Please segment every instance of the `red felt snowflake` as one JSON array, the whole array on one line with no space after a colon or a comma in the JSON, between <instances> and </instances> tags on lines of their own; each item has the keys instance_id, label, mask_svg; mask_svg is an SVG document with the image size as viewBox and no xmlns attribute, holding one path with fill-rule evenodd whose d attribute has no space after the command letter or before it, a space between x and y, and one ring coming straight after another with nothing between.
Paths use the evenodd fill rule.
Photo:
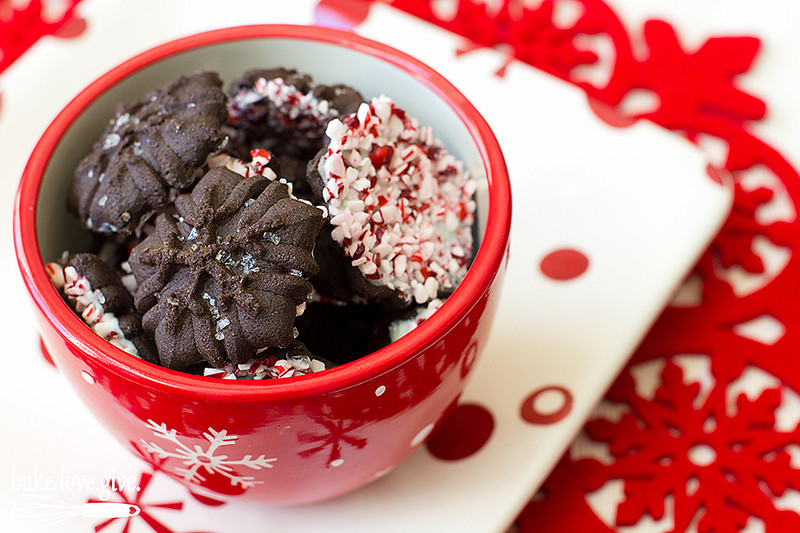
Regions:
<instances>
[{"instance_id":1,"label":"red felt snowflake","mask_svg":"<svg viewBox=\"0 0 800 533\"><path fill-rule=\"evenodd\" d=\"M778 192L769 187L746 188L736 183L733 209L717 239L697 264L693 277L700 280L700 300L694 304L668 307L632 358L633 365L683 354L706 354L714 388L701 402L697 385L687 381L678 366L667 360L655 398L641 398L633 386L629 367L609 394L609 400L629 407L629 412L617 421L600 419L588 424L585 438L607 444L613 460L608 464L592 458L564 456L536 498L521 513L516 523L519 532L615 531L615 527L635 523L644 516L663 517L667 494L673 499L676 532L692 524L700 531L736 531L753 516L763 520L767 532L798 530L798 513L777 509L774 499L799 484L798 472L789 461L787 447L799 442L796 427L789 431L775 430L775 412L782 399L782 390L800 391L800 377L794 368L800 348L800 260L794 252L800 247L798 219L762 222L758 212L778 194L787 196L795 213L800 212L800 175L777 150L755 137L745 126L765 116L765 102L737 86L737 77L749 71L761 46L758 38L747 36L710 37L695 50L685 49L676 30L666 21L648 20L642 28L628 28L603 0L579 0L584 10L569 28L555 25L553 10L561 0L545 1L536 6L511 0L491 11L480 1L458 1L454 17L443 21L431 3L396 0L391 4L473 41L459 51L488 46L511 49L514 57L583 87L600 117L621 128L645 118L697 141L703 135L723 141L728 150L725 166L737 181L758 167L773 175L784 189ZM761 238L793 252L787 262L755 288L740 294L725 271L736 267L749 274L763 274L766 266L754 243ZM724 392L754 366L779 378L784 388L765 389L757 398L738 397L734 411L725 410ZM578 80L576 67L599 64L599 51L575 45L581 35L606 36L614 46L610 70L601 85ZM587 498L611 479L624 481L624 496L611 527L598 518ZM657 98L655 107L632 113L626 101L638 91L649 91ZM774 339L749 338L742 328L760 320L775 325ZM647 51L644 55L633 54L634 47Z\"/></svg>"},{"instance_id":2,"label":"red felt snowflake","mask_svg":"<svg viewBox=\"0 0 800 533\"><path fill-rule=\"evenodd\" d=\"M580 20L569 27L559 27L554 20L555 0L545 0L535 7L519 1L508 1L496 6L482 0L454 0L455 7L453 16L444 19L430 2L422 2L415 0L391 0L390 5L440 26L466 39L467 43L457 51L458 55L484 47L502 50L508 54L507 61L494 73L502 77L509 62L515 59L532 65L565 78L572 69L580 65L592 64L598 59L594 51L578 49L574 42L576 36L586 29Z\"/></svg>"},{"instance_id":3,"label":"red felt snowflake","mask_svg":"<svg viewBox=\"0 0 800 533\"><path fill-rule=\"evenodd\" d=\"M74 11L75 5L81 0L68 0L62 8L64 10L53 15L45 9L41 0L31 0L20 8L17 3L7 0L0 0L0 74L13 63L41 37L45 35L55 35L65 38L71 38L81 34L85 28L85 21L75 16ZM0 104L2 99L0 94Z\"/></svg>"},{"instance_id":4,"label":"red felt snowflake","mask_svg":"<svg viewBox=\"0 0 800 533\"><path fill-rule=\"evenodd\" d=\"M726 409L726 385L719 384L703 399L699 384L687 382L680 367L668 359L661 374L661 382L652 400L637 395L635 380L629 371L624 374L609 393L607 400L624 402L630 409L617 421L600 418L587 423L585 430L594 441L607 443L614 460L604 471L605 478L624 480L624 498L617 509L616 522L619 526L634 525L646 515L658 520L663 518L668 497L674 501L674 532L685 531L696 519L698 532L735 532L744 528L750 516L756 516L771 524L779 514L783 523L787 518L771 503L774 497L784 495L787 489L800 490L800 471L792 466L788 448L800 435L800 424L790 431L780 431L775 428L775 412L781 404L782 395L779 388L766 389L752 400L742 393L737 396L735 413ZM794 515L793 523L800 528L800 517Z\"/></svg>"},{"instance_id":5,"label":"red felt snowflake","mask_svg":"<svg viewBox=\"0 0 800 533\"><path fill-rule=\"evenodd\" d=\"M46 9L43 0L31 0L23 7L15 7L19 4L8 0L0 0L0 73L13 63L21 55L41 37L58 33L60 28L73 19L75 6L81 0L68 0L60 11L52 14ZM76 26L69 30L70 37L76 31Z\"/></svg>"},{"instance_id":6,"label":"red felt snowflake","mask_svg":"<svg viewBox=\"0 0 800 533\"><path fill-rule=\"evenodd\" d=\"M759 224L755 215L758 208L768 203L773 197L773 191L765 187L759 187L753 190L745 190L741 184L737 182L735 189L733 207L721 231L724 234L713 243L712 248L720 263L723 268L729 268L735 265L739 265L747 271L753 273L759 273L764 272L764 264L761 258L754 252L752 244L755 236L769 232L769 228ZM776 222L775 224L784 225Z\"/></svg>"},{"instance_id":7,"label":"red felt snowflake","mask_svg":"<svg viewBox=\"0 0 800 533\"><path fill-rule=\"evenodd\" d=\"M649 57L636 68L631 85L653 90L658 94L661 104L658 110L646 116L659 124L672 129L685 129L687 124L723 117L733 123L740 124L747 120L762 119L766 111L764 102L736 87L732 81L735 76L749 70L761 43L754 37L717 37L708 39L695 53L685 51L680 44L675 30L666 21L652 20L644 24L644 38L650 51Z\"/></svg>"}]
</instances>

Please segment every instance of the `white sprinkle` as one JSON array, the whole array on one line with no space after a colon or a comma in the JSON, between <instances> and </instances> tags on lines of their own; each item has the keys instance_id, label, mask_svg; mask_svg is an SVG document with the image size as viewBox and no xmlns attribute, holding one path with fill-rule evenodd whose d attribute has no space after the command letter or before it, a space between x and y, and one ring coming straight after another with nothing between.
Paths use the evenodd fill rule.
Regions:
<instances>
[{"instance_id":1,"label":"white sprinkle","mask_svg":"<svg viewBox=\"0 0 800 533\"><path fill-rule=\"evenodd\" d=\"M121 139L120 135L116 133L110 133L105 137L103 145L103 150L107 150L114 147L118 145Z\"/></svg>"},{"instance_id":2,"label":"white sprinkle","mask_svg":"<svg viewBox=\"0 0 800 533\"><path fill-rule=\"evenodd\" d=\"M414 290L414 298L417 304L421 304L428 300L428 292L424 284L417 283L413 283L412 286Z\"/></svg>"},{"instance_id":3,"label":"white sprinkle","mask_svg":"<svg viewBox=\"0 0 800 533\"><path fill-rule=\"evenodd\" d=\"M124 113L119 116L116 120L115 125L114 123L114 128L115 132L117 130L124 125L128 123L130 119L130 115L128 113Z\"/></svg>"}]
</instances>

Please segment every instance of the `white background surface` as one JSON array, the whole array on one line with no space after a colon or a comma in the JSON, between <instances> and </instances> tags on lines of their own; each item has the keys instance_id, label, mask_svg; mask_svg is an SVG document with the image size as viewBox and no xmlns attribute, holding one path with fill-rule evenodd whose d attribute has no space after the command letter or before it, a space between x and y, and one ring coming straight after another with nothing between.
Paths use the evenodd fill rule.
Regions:
<instances>
[{"instance_id":1,"label":"white background surface","mask_svg":"<svg viewBox=\"0 0 800 533\"><path fill-rule=\"evenodd\" d=\"M146 493L148 502L184 501L184 512L154 511L154 515L175 530L237 531L268 523L274 531L316 531L340 527L342 531L500 531L508 524L558 458L723 215L728 199L704 174L705 156L677 137L644 123L625 130L610 129L594 118L579 91L515 62L502 80L491 75L504 60L496 51L477 51L455 60L453 53L460 39L378 5L358 32L408 51L443 73L471 99L492 125L505 151L511 173L515 205L511 263L495 330L464 399L485 405L495 417L495 431L489 443L475 456L453 463L436 461L423 449L385 479L347 497L300 509L276 510L229 504L218 508L204 508L163 475L157 475ZM0 323L7 341L5 370L0 376L0 393L7 407L0 415L0 519L23 496L31 495L20 484L33 473L70 484L70 490L33 491L75 506L99 494L93 487L76 487L105 476L138 477L144 468L100 427L56 373L40 357L29 304L14 261L10 235L12 197L27 154L50 119L69 98L100 73L144 48L190 32L239 23L272 22L311 22L313 2L271 3L269 9L257 2L103 2L84 0L78 12L90 22L85 36L71 40L44 39L1 77L0 144L3 156L0 209L8 229L0 234L0 267L12 305L5 306ZM610 2L635 29L654 14L673 22L688 48L700 44L707 36L743 32L762 36L764 49L753 72L741 85L769 102L771 114L758 133L792 159L797 160L797 107L792 100L799 83L793 67L800 41L793 27L800 13L787 2L764 2L756 15L749 2L641 2ZM519 402L530 392L549 383L563 384L575 393L574 412L558 425L533 427L518 417ZM569 284L549 282L538 273L538 262L549 250L564 246L576 247L590 256L591 271ZM47 531L89 531L102 520L76 516ZM130 532L149 531L148 525L134 519ZM42 531L19 524L19 531ZM712 145L708 156L719 157Z\"/></svg>"}]
</instances>

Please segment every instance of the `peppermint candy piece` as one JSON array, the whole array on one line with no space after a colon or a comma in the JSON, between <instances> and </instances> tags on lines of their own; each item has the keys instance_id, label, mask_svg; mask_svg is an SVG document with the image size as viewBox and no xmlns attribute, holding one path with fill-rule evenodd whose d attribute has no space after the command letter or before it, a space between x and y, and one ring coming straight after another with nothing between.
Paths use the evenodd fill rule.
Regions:
<instances>
[{"instance_id":1,"label":"peppermint candy piece","mask_svg":"<svg viewBox=\"0 0 800 533\"><path fill-rule=\"evenodd\" d=\"M64 296L73 309L94 332L112 344L133 355L151 362L159 362L151 337L144 332L141 325L141 316L134 310L132 297L124 286L118 273L109 265L96 255L89 253L78 253L68 258L65 264L51 262L46 265L46 270L53 284Z\"/></svg>"}]
</instances>

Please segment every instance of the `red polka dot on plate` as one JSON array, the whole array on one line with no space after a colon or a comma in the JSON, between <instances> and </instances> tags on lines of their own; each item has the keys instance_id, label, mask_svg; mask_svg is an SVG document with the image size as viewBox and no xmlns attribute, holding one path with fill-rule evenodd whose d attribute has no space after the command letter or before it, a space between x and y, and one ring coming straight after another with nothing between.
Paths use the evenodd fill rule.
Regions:
<instances>
[{"instance_id":1,"label":"red polka dot on plate","mask_svg":"<svg viewBox=\"0 0 800 533\"><path fill-rule=\"evenodd\" d=\"M587 256L581 252L577 250L569 248L563 248L551 252L544 257L540 263L540 269L543 274L549 278L556 280L563 281L573 279L583 274L587 269L589 265L589 260Z\"/></svg>"},{"instance_id":2,"label":"red polka dot on plate","mask_svg":"<svg viewBox=\"0 0 800 533\"><path fill-rule=\"evenodd\" d=\"M723 185L725 181L723 178L723 175L727 174L728 171L724 169L721 169L710 164L708 164L706 168L706 172L709 177L716 183Z\"/></svg>"},{"instance_id":3,"label":"red polka dot on plate","mask_svg":"<svg viewBox=\"0 0 800 533\"><path fill-rule=\"evenodd\" d=\"M436 458L444 460L459 460L473 455L484 446L492 434L494 427L494 419L491 413L484 407L476 404L461 404L454 408L432 435L426 444L429 452Z\"/></svg>"},{"instance_id":4,"label":"red polka dot on plate","mask_svg":"<svg viewBox=\"0 0 800 533\"><path fill-rule=\"evenodd\" d=\"M523 400L520 410L520 416L527 422L532 424L543 425L552 424L564 419L571 411L573 403L573 397L570 391L564 387L557 385L550 385L539 388L530 394Z\"/></svg>"},{"instance_id":5,"label":"red polka dot on plate","mask_svg":"<svg viewBox=\"0 0 800 533\"><path fill-rule=\"evenodd\" d=\"M69 39L77 37L83 34L87 28L87 23L85 19L74 16L65 21L55 30L54 35L57 37L65 39Z\"/></svg>"},{"instance_id":6,"label":"red polka dot on plate","mask_svg":"<svg viewBox=\"0 0 800 533\"><path fill-rule=\"evenodd\" d=\"M352 30L367 18L371 7L370 3L363 0L319 0L314 10L314 18L316 23L325 26L341 29Z\"/></svg>"}]
</instances>

